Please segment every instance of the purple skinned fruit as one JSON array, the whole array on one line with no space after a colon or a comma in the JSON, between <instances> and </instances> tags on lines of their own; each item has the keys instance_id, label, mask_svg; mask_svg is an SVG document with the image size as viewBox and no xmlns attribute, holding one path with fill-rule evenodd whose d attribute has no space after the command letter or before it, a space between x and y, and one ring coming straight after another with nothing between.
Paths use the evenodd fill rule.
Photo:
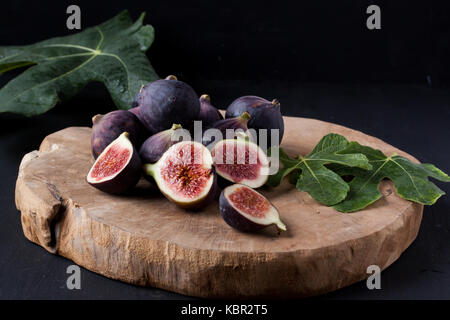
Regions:
<instances>
[{"instance_id":1,"label":"purple skinned fruit","mask_svg":"<svg viewBox=\"0 0 450 320\"><path fill-rule=\"evenodd\" d=\"M124 132L128 132L130 140L136 148L139 148L142 143L147 137L149 134L145 127L133 113L125 110L116 110L103 115L97 115L92 118L93 125L92 128L91 143L92 153L95 158L113 141L121 134Z\"/></svg>"},{"instance_id":2,"label":"purple skinned fruit","mask_svg":"<svg viewBox=\"0 0 450 320\"><path fill-rule=\"evenodd\" d=\"M187 130L182 129L181 125L177 124L173 124L171 129L165 130L155 134L148 138L142 145L139 151L139 155L144 163L156 163L167 150L173 145L179 142L183 136L189 139L190 135Z\"/></svg>"},{"instance_id":3,"label":"purple skinned fruit","mask_svg":"<svg viewBox=\"0 0 450 320\"><path fill-rule=\"evenodd\" d=\"M244 112L237 117L220 120L215 122L209 129L215 129L220 130L217 132L210 130L206 130L203 135L202 139L202 143L206 146L211 149L216 143L223 139L232 139L238 137L246 136L252 141L254 138L248 130L248 126L247 125L251 117L248 112ZM219 136L215 135L221 132Z\"/></svg>"},{"instance_id":4,"label":"purple skinned fruit","mask_svg":"<svg viewBox=\"0 0 450 320\"><path fill-rule=\"evenodd\" d=\"M189 129L193 126L193 122L197 119L200 111L200 103L197 95L191 86L181 81L176 80L175 76L170 76L165 79L155 81L148 84L143 87L140 92L137 99L137 104L139 109L140 119L149 130L156 133L171 128L173 123L177 123L181 124L183 128Z\"/></svg>"},{"instance_id":5,"label":"purple skinned fruit","mask_svg":"<svg viewBox=\"0 0 450 320\"><path fill-rule=\"evenodd\" d=\"M240 115L246 111L250 113L251 117L248 123L248 127L257 131L258 135L258 144L261 144L260 138L259 129L267 129L267 148L278 143L281 144L284 133L284 121L280 109L280 103L276 99L269 101L263 98L255 96L244 96L233 101L227 109L225 118L232 118ZM271 129L275 129L279 130L279 141L273 141L270 139Z\"/></svg>"},{"instance_id":6,"label":"purple skinned fruit","mask_svg":"<svg viewBox=\"0 0 450 320\"><path fill-rule=\"evenodd\" d=\"M210 96L206 94L204 94L199 98L200 106L200 112L198 118L198 120L202 121L202 125L203 129L206 129L210 127L216 122L224 119L222 115L217 108L214 107L211 103Z\"/></svg>"}]
</instances>

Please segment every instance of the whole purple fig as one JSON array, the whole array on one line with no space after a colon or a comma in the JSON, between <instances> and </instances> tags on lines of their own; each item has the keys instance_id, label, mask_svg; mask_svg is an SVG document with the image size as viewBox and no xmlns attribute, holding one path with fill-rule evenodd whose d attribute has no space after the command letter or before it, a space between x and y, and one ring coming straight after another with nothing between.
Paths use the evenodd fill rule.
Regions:
<instances>
[{"instance_id":1,"label":"whole purple fig","mask_svg":"<svg viewBox=\"0 0 450 320\"><path fill-rule=\"evenodd\" d=\"M144 126L134 114L125 110L116 110L103 115L97 115L92 118L93 125L92 130L91 141L92 153L95 158L113 141L117 138L124 132L128 132L130 140L136 148L139 148L141 144L147 136L148 133Z\"/></svg>"},{"instance_id":2,"label":"whole purple fig","mask_svg":"<svg viewBox=\"0 0 450 320\"><path fill-rule=\"evenodd\" d=\"M276 143L270 139L271 133L271 129L279 129L279 140L278 142L280 145L284 134L284 121L280 109L280 103L275 99L271 102L263 98L255 96L244 96L233 101L227 109L226 114L226 118L232 118L240 115L245 111L250 112L251 118L248 123L248 127L257 131L258 135L258 144L261 144L260 138L259 129L267 129L267 135L268 139L267 144L267 148Z\"/></svg>"},{"instance_id":3,"label":"whole purple fig","mask_svg":"<svg viewBox=\"0 0 450 320\"><path fill-rule=\"evenodd\" d=\"M179 124L173 124L171 129L165 130L155 134L148 138L142 145L139 151L139 154L143 163L155 163L159 160L166 150L167 150L173 145L179 142L176 138L182 137L189 134L187 130L182 129L182 126ZM180 131L184 130L184 133Z\"/></svg>"},{"instance_id":4,"label":"whole purple fig","mask_svg":"<svg viewBox=\"0 0 450 320\"><path fill-rule=\"evenodd\" d=\"M165 79L155 81L143 86L137 98L136 102L139 108L140 119L147 128L152 132L159 132L170 128L173 123L179 123L185 128L191 128L195 119L197 119L200 111L200 104L197 95L190 85L178 80L174 76L170 76Z\"/></svg>"},{"instance_id":5,"label":"whole purple fig","mask_svg":"<svg viewBox=\"0 0 450 320\"><path fill-rule=\"evenodd\" d=\"M217 137L212 130L206 130L203 135L202 142L205 146L211 147L218 142L223 139L232 139L236 137L236 133L239 131L247 136L252 140L253 140L251 135L248 130L247 124L251 118L250 114L247 112L243 112L240 116L217 121L212 125L210 129L216 129L220 131L221 136Z\"/></svg>"},{"instance_id":6,"label":"whole purple fig","mask_svg":"<svg viewBox=\"0 0 450 320\"><path fill-rule=\"evenodd\" d=\"M204 94L199 98L200 104L200 112L198 118L198 120L202 121L202 125L205 129L210 127L216 122L224 119L222 115L217 108L214 107L211 103L210 96L206 94Z\"/></svg>"}]
</instances>

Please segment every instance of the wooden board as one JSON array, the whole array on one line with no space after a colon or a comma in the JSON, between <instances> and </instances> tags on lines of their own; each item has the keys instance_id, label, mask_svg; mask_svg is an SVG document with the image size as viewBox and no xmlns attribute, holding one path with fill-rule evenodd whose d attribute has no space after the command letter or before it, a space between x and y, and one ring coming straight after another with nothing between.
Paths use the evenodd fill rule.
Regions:
<instances>
[{"instance_id":1,"label":"wooden board","mask_svg":"<svg viewBox=\"0 0 450 320\"><path fill-rule=\"evenodd\" d=\"M40 245L50 252L69 258L79 265L108 277L139 285L157 287L192 296L238 298L261 297L303 297L329 292L362 280L369 276L366 272L369 265L377 265L383 270L395 261L417 236L422 216L423 206L402 199L397 196L391 182L383 182L381 188L384 197L365 210L349 214L341 213L319 204L306 193L298 191L286 181L272 192L262 191L278 209L289 230L278 237L273 229L254 234L241 233L229 227L220 217L217 202L200 212L192 213L183 211L167 200L149 183L143 180L129 196L114 196L103 193L86 184L85 177L93 161L90 151L90 128L72 127L50 135L44 139L39 150L25 155L20 166L16 187L16 204L21 213L23 232L28 239ZM380 149L389 155L396 152L415 161L411 156L375 138L344 127L312 119L285 117L286 130L283 146L291 155L310 152L323 135L332 132L342 134L349 139Z\"/></svg>"}]
</instances>

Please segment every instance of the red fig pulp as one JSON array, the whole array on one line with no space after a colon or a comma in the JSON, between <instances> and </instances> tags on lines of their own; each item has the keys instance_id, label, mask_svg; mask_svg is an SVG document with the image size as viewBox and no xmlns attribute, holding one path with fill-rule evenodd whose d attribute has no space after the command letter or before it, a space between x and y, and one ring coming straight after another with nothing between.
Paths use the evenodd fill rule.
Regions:
<instances>
[{"instance_id":1,"label":"red fig pulp","mask_svg":"<svg viewBox=\"0 0 450 320\"><path fill-rule=\"evenodd\" d=\"M246 232L256 231L271 225L276 225L280 231L285 231L286 227L280 219L277 209L262 195L256 191L246 186L239 184L234 184L224 189L220 196L220 211L221 215L227 224L236 229Z\"/></svg>"},{"instance_id":2,"label":"red fig pulp","mask_svg":"<svg viewBox=\"0 0 450 320\"><path fill-rule=\"evenodd\" d=\"M167 198L183 208L192 209L198 209L209 203L215 197L216 187L216 182L211 155L208 149L198 142L190 141L184 141L173 145L166 151L157 163L144 165L144 171L154 178L160 190Z\"/></svg>"},{"instance_id":3,"label":"red fig pulp","mask_svg":"<svg viewBox=\"0 0 450 320\"><path fill-rule=\"evenodd\" d=\"M244 139L227 139L218 142L211 151L211 154L213 159L217 174L229 181L246 185L252 188L257 188L261 186L267 181L269 172L269 162L265 153L256 144Z\"/></svg>"},{"instance_id":4,"label":"red fig pulp","mask_svg":"<svg viewBox=\"0 0 450 320\"><path fill-rule=\"evenodd\" d=\"M87 182L102 191L114 194L117 194L125 192L136 185L141 175L141 162L137 153L129 139L129 134L125 131L116 139L104 149L102 153L100 154L87 175Z\"/></svg>"}]
</instances>

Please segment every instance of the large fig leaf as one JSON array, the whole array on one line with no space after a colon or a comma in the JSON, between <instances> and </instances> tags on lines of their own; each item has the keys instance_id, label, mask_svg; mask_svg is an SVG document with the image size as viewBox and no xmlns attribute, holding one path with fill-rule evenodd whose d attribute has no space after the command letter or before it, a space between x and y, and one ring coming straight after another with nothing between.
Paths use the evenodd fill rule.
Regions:
<instances>
[{"instance_id":1,"label":"large fig leaf","mask_svg":"<svg viewBox=\"0 0 450 320\"><path fill-rule=\"evenodd\" d=\"M356 142L352 142L338 154L348 154L361 153L367 156L372 167L369 171L341 166L336 171L339 175L354 176L354 178L349 182L350 190L346 199L333 207L342 212L354 212L362 209L379 199L382 195L378 188L381 180L387 178L393 181L398 195L405 199L427 205L431 205L435 203L439 197L445 193L427 179L431 177L444 182L450 182L450 177L446 174L431 164L418 164L398 155L386 156L380 150L376 150L366 146L363 146Z\"/></svg>"},{"instance_id":2,"label":"large fig leaf","mask_svg":"<svg viewBox=\"0 0 450 320\"><path fill-rule=\"evenodd\" d=\"M363 154L356 152L353 154L338 154L337 152L345 148L349 143L345 137L335 134L329 134L322 138L316 147L305 157L299 156L292 160L281 148L279 151L279 157L282 167L276 174L269 177L267 185L275 187L280 184L281 180L291 172L296 179L296 187L300 190L307 192L316 200L326 205L330 206L338 203L345 199L350 188L348 184L337 174L326 167L325 164L334 164L365 169L372 168L367 159Z\"/></svg>"},{"instance_id":3,"label":"large fig leaf","mask_svg":"<svg viewBox=\"0 0 450 320\"><path fill-rule=\"evenodd\" d=\"M11 112L31 116L43 113L55 106L57 102L71 97L89 82L94 81L103 82L111 95L114 102L119 108L126 109L130 108L133 99L142 85L158 78L147 58L145 53L152 43L154 38L154 31L151 25L143 25L144 12L134 24L126 10L113 18L95 27L89 28L77 34L49 39L35 44L24 46L12 46L0 47L0 73L20 67L32 65L31 67L5 85L0 91L0 112Z\"/></svg>"}]
</instances>

